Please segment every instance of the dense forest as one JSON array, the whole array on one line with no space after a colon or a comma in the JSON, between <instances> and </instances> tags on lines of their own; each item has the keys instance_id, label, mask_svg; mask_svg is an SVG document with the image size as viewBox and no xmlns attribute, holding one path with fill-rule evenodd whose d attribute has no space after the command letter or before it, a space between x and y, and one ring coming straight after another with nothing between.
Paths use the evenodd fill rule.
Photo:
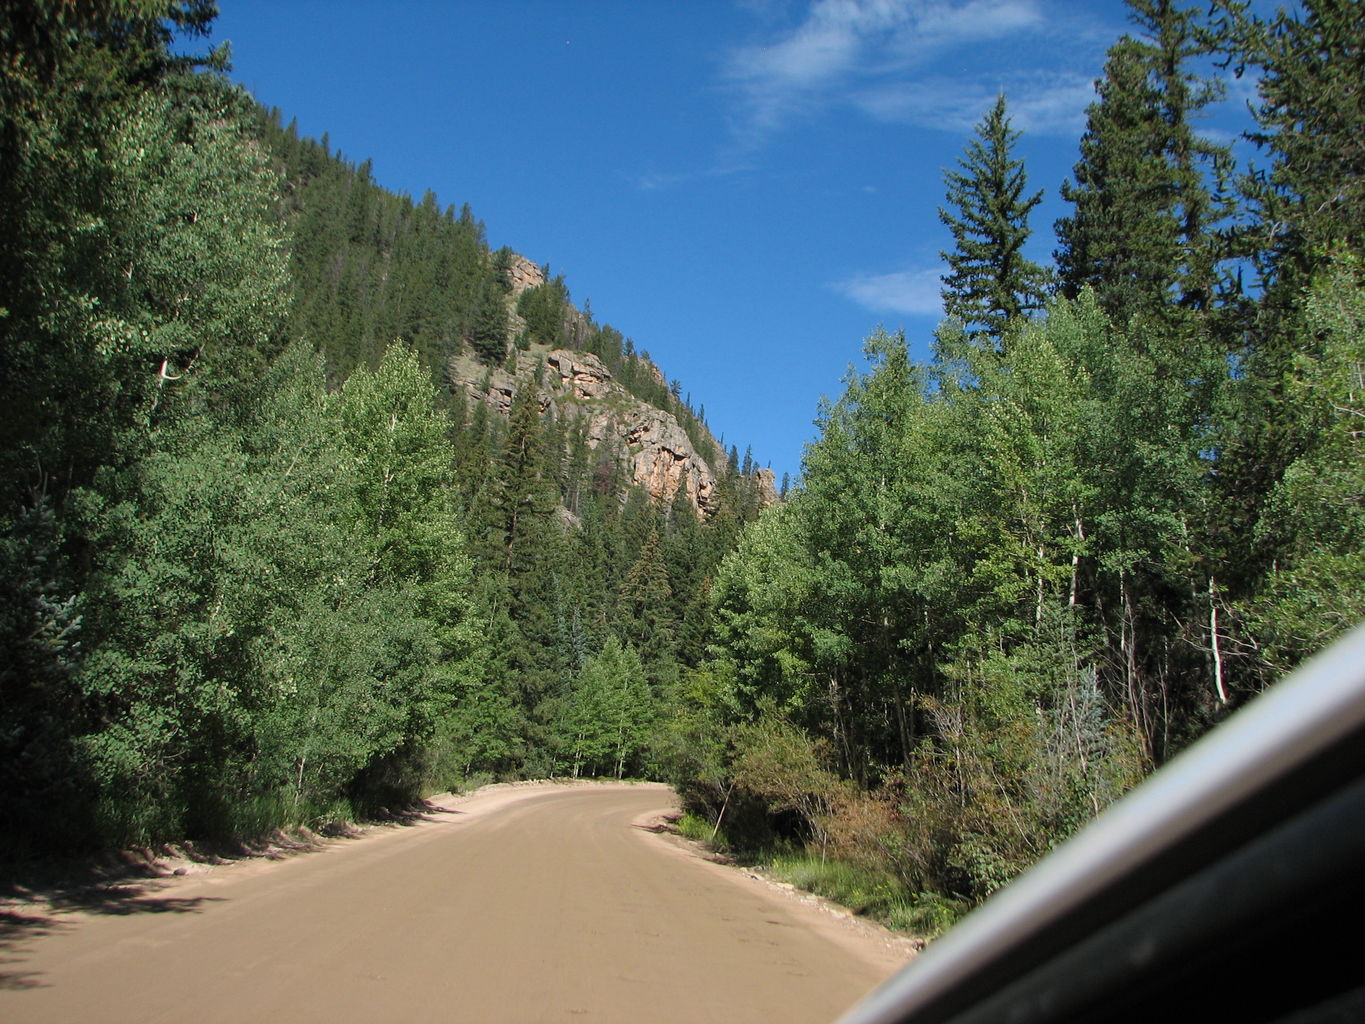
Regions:
<instances>
[{"instance_id":1,"label":"dense forest","mask_svg":"<svg viewBox=\"0 0 1365 1024\"><path fill-rule=\"evenodd\" d=\"M984 898L1240 705L1365 615L1365 155L1365 11L1349 0L1311 0L1267 18L1232 0L1191 8L1166 0L1127 0L1133 28L1108 50L1047 266L1023 256L1040 191L1030 189L1003 94L945 176L944 320L927 363L911 361L904 336L877 331L806 450L800 482L776 504L763 501L751 456L719 449L700 414L624 335L574 307L562 275L513 294L510 250L491 250L473 213L398 194L225 81L222 54L174 56L172 39L203 35L215 12L206 0L5 7L0 152L0 428L5 433L0 554L0 858L31 856L196 835L233 835L369 812L472 780L553 775L644 775L673 781L701 831L739 851L806 848L852 868L932 926ZM632 482L622 454L536 400L546 351L592 353L631 398L668 413L717 467L719 497L703 516L679 488L668 501ZM1256 82L1245 160L1197 127L1230 75ZM504 416L451 383L454 359L521 381Z\"/></svg>"},{"instance_id":2,"label":"dense forest","mask_svg":"<svg viewBox=\"0 0 1365 1024\"><path fill-rule=\"evenodd\" d=\"M712 653L676 717L680 784L692 805L750 847L794 836L861 867L865 886L888 885L932 924L989 895L1172 755L1365 615L1365 263L1365 154L1365 7L1342 0L1311 0L1264 20L1236 2L1195 8L1164 0L1128 0L1132 31L1113 44L1088 113L1051 267L1023 256L1040 191L1030 191L1004 95L986 115L945 180L944 320L927 365L911 362L904 337L880 332L866 342L867 365L819 415L820 436L806 448L802 486L749 529L715 579ZM1251 77L1259 92L1247 133L1256 161L1239 170L1231 147L1198 134L1201 112L1223 94L1218 73Z\"/></svg>"},{"instance_id":3,"label":"dense forest","mask_svg":"<svg viewBox=\"0 0 1365 1024\"><path fill-rule=\"evenodd\" d=\"M701 418L630 339L575 308L560 275L512 294L510 250L491 251L473 213L390 193L322 141L304 139L222 77L223 55L173 56L172 41L203 37L215 12L207 1L7 5L0 17L4 56L0 357L4 527L0 537L0 858L71 852L190 836L252 835L276 826L368 814L434 790L499 777L653 772L649 743L668 693L704 658L710 578L762 500L752 457L721 450ZM593 355L620 391L615 402L653 405L676 422L718 477L703 518L683 487L663 501L632 480L624 455L537 402L545 352L560 346ZM449 386L448 365L461 356L518 383L507 416Z\"/></svg>"}]
</instances>

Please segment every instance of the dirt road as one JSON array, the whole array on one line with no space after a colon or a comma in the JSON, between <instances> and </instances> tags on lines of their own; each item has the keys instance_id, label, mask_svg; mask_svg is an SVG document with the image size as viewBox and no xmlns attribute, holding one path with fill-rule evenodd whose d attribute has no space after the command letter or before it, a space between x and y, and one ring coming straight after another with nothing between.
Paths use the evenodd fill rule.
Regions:
<instances>
[{"instance_id":1,"label":"dirt road","mask_svg":"<svg viewBox=\"0 0 1365 1024\"><path fill-rule=\"evenodd\" d=\"M330 849L281 861L241 864L149 883L147 890L95 901L93 910L8 914L0 942L0 1020L8 1021L424 1021L513 1022L569 1021L828 1021L901 964L903 955L829 914L727 868L704 861L671 840L633 826L674 801L662 786L502 789L450 804L420 824L333 844Z\"/></svg>"}]
</instances>

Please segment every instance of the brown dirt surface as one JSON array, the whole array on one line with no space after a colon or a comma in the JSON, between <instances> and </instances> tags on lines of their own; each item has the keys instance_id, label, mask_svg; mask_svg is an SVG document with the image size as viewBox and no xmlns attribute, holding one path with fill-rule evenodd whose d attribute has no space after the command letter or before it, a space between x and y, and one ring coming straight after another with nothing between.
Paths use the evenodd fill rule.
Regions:
<instances>
[{"instance_id":1,"label":"brown dirt surface","mask_svg":"<svg viewBox=\"0 0 1365 1024\"><path fill-rule=\"evenodd\" d=\"M45 1021L446 1021L453 1022L628 1021L829 1021L904 963L911 947L864 923L699 856L688 844L649 828L676 805L671 790L653 784L540 784L487 787L469 796L437 799L406 827L371 830L361 836L318 840L296 850L213 865L159 861L151 877L94 887L77 900L37 891L9 895L0 908L0 1020L15 1023Z\"/></svg>"}]
</instances>

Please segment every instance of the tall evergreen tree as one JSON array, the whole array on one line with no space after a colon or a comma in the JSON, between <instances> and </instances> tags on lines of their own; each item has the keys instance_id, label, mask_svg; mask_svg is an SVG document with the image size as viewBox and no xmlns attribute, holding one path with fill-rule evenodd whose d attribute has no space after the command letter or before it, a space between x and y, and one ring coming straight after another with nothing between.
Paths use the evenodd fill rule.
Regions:
<instances>
[{"instance_id":1,"label":"tall evergreen tree","mask_svg":"<svg viewBox=\"0 0 1365 1024\"><path fill-rule=\"evenodd\" d=\"M466 332L472 348L480 360L489 365L498 365L507 354L508 313L499 276L486 278L479 291L469 317L469 324Z\"/></svg>"},{"instance_id":2,"label":"tall evergreen tree","mask_svg":"<svg viewBox=\"0 0 1365 1024\"><path fill-rule=\"evenodd\" d=\"M669 658L673 646L675 622L672 591L665 556L665 547L657 529L653 528L619 586L617 603L620 624L618 630L629 642L636 644L654 672Z\"/></svg>"},{"instance_id":3,"label":"tall evergreen tree","mask_svg":"<svg viewBox=\"0 0 1365 1024\"><path fill-rule=\"evenodd\" d=\"M1071 215L1056 222L1060 247L1056 255L1063 293L1074 298L1087 284L1096 289L1107 312L1121 326L1136 312L1164 318L1174 308L1208 309L1218 280L1214 228L1228 210L1215 196L1221 192L1230 167L1229 150L1197 136L1191 123L1198 112L1221 95L1219 86L1189 71L1190 60L1210 52L1210 41L1191 10L1181 9L1170 0L1129 0L1131 17L1141 30L1141 38L1124 35L1110 48L1103 75L1097 84L1099 99L1090 106L1074 181L1064 182L1060 194L1075 206Z\"/></svg>"},{"instance_id":4,"label":"tall evergreen tree","mask_svg":"<svg viewBox=\"0 0 1365 1024\"><path fill-rule=\"evenodd\" d=\"M1365 78L1365 9L1350 0L1304 0L1293 13L1281 8L1269 22L1249 15L1243 3L1224 4L1233 9L1223 25L1225 38L1242 73L1249 66L1259 69L1257 129L1247 136L1271 157L1270 168L1252 172L1241 181L1241 188L1254 216L1242 249L1256 261L1266 284L1284 283L1285 301L1294 302L1331 246L1343 246L1357 253L1365 251L1365 158L1359 142L1365 122L1365 93L1359 85Z\"/></svg>"},{"instance_id":5,"label":"tall evergreen tree","mask_svg":"<svg viewBox=\"0 0 1365 1024\"><path fill-rule=\"evenodd\" d=\"M543 441L537 390L529 379L523 378L513 399L508 427L495 477L489 481L493 529L486 552L489 568L501 577L506 591L506 610L518 634L508 658L518 677L526 709L533 709L544 695L553 674L555 581L550 556L556 545L556 490L549 474Z\"/></svg>"},{"instance_id":6,"label":"tall evergreen tree","mask_svg":"<svg viewBox=\"0 0 1365 1024\"><path fill-rule=\"evenodd\" d=\"M1022 249L1029 239L1028 214L1042 199L1042 190L1028 196L1026 175L1022 160L1011 158L1011 150L1021 133L1012 130L1003 93L978 127L956 169L944 172L948 201L954 212L939 207L939 217L952 233L955 249L939 254L949 263L942 293L945 312L999 343L1010 320L1043 307L1047 274L1042 267L1024 257Z\"/></svg>"},{"instance_id":7,"label":"tall evergreen tree","mask_svg":"<svg viewBox=\"0 0 1365 1024\"><path fill-rule=\"evenodd\" d=\"M1238 183L1250 215L1235 235L1236 253L1256 265L1261 295L1240 327L1240 375L1232 394L1217 478L1221 525L1233 567L1227 578L1234 599L1252 602L1265 579L1283 579L1286 565L1302 556L1303 538L1311 520L1282 515L1283 494L1295 492L1287 476L1320 459L1324 421L1314 402L1305 400L1315 361L1329 354L1331 337L1316 324L1308 291L1324 274L1339 279L1334 263L1359 257L1365 248L1365 162L1359 141L1365 133L1365 100L1360 85L1365 73L1365 10L1347 0L1309 0L1266 21L1248 13L1248 4L1228 1L1222 27L1231 61L1259 70L1258 130L1248 135L1269 156L1269 166L1253 170Z\"/></svg>"},{"instance_id":8,"label":"tall evergreen tree","mask_svg":"<svg viewBox=\"0 0 1365 1024\"><path fill-rule=\"evenodd\" d=\"M1289 464L1266 500L1256 527L1257 540L1274 550L1276 557L1251 603L1252 627L1267 660L1282 672L1365 618L1365 433L1358 429L1365 415L1365 280L1360 257L1347 256L1336 266L1320 274L1304 303L1307 326L1318 342L1318 352L1298 356L1294 376L1286 382L1287 396L1311 428L1312 443Z\"/></svg>"}]
</instances>

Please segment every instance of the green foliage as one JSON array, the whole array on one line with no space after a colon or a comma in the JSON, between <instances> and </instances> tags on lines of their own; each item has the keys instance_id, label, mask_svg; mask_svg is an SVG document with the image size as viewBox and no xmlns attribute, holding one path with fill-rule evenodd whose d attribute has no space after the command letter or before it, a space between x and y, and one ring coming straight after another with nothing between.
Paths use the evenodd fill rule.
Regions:
<instances>
[{"instance_id":1,"label":"green foliage","mask_svg":"<svg viewBox=\"0 0 1365 1024\"><path fill-rule=\"evenodd\" d=\"M289 251L293 294L287 333L324 351L333 381L344 380L355 366L377 367L390 342L400 338L414 349L433 378L439 378L447 360L460 352L466 339L487 362L493 350L506 351L504 277L487 250L483 227L468 209L441 208L430 191L418 202L382 189L371 179L369 163L351 164L317 141L299 138L292 126L281 128L278 112L259 112L257 130L285 180L278 211L294 237Z\"/></svg>"},{"instance_id":2,"label":"green foliage","mask_svg":"<svg viewBox=\"0 0 1365 1024\"><path fill-rule=\"evenodd\" d=\"M808 854L787 854L774 857L769 869L775 878L834 901L854 912L895 925L909 918L911 902L908 895L893 877L864 869L844 861L819 857Z\"/></svg>"},{"instance_id":3,"label":"green foliage","mask_svg":"<svg viewBox=\"0 0 1365 1024\"><path fill-rule=\"evenodd\" d=\"M1086 285L1094 288L1116 325L1124 326L1135 313L1171 320L1180 309L1207 310L1214 301L1220 255L1213 230L1231 211L1225 199L1231 159L1229 149L1200 137L1193 128L1200 111L1221 97L1221 86L1190 71L1191 63L1210 52L1213 44L1193 9L1183 9L1170 0L1129 0L1130 16L1143 32L1137 37L1125 35L1110 48L1103 76L1097 83L1098 98L1089 108L1073 180L1062 184L1062 197L1075 205L1072 214L1056 223L1060 247L1056 255L1063 293L1074 299Z\"/></svg>"},{"instance_id":4,"label":"green foliage","mask_svg":"<svg viewBox=\"0 0 1365 1024\"><path fill-rule=\"evenodd\" d=\"M393 806L436 786L561 769L615 774L651 772L660 687L702 658L710 572L756 506L746 482L726 481L735 504L715 531L691 514L668 516L628 485L619 452L589 444L586 423L543 415L537 396L545 345L596 349L630 392L673 412L704 448L715 443L634 344L572 309L562 277L521 295L519 348L508 354L512 251L491 252L473 214L379 189L367 163L350 164L212 74L191 74L204 60L170 54L171 30L203 32L214 14L209 3L40 5L0 12L5 71L0 100L0 426L8 442L0 457L0 780L13 795L0 814L0 857L199 835L228 835ZM521 372L508 422L434 385L467 342L479 359Z\"/></svg>"},{"instance_id":5,"label":"green foliage","mask_svg":"<svg viewBox=\"0 0 1365 1024\"><path fill-rule=\"evenodd\" d=\"M204 401L223 401L223 391L255 381L273 353L288 302L287 254L282 233L273 213L278 181L262 155L249 146L251 106L244 94L207 78L173 82L146 97L122 120L107 153L113 175L112 208L105 219L111 242L106 257L121 272L114 278L118 293L103 300L105 316L117 310L121 321L104 320L105 350L151 368L142 387L153 411L165 416L166 404L190 376L198 377Z\"/></svg>"},{"instance_id":6,"label":"green foliage","mask_svg":"<svg viewBox=\"0 0 1365 1024\"><path fill-rule=\"evenodd\" d=\"M695 842L710 842L716 834L714 827L703 817L689 812L683 814L677 824L678 831L682 836Z\"/></svg>"},{"instance_id":7,"label":"green foliage","mask_svg":"<svg viewBox=\"0 0 1365 1024\"><path fill-rule=\"evenodd\" d=\"M772 713L761 713L756 721L740 723L733 734L732 782L740 791L760 800L770 814L795 813L801 824L824 848L828 841L826 821L840 793L840 779L823 768L820 748L804 732Z\"/></svg>"},{"instance_id":8,"label":"green foliage","mask_svg":"<svg viewBox=\"0 0 1365 1024\"><path fill-rule=\"evenodd\" d=\"M664 775L680 788L688 832L741 852L783 850L791 877L868 912L932 933L1002 885L1242 700L1365 614L1360 430L1365 300L1359 261L1359 6L1316 0L1262 22L1230 2L1212 22L1164 0L1131 0L1139 34L1114 44L1088 121L1058 255L1065 297L1039 316L1043 271L1020 256L1032 207L1002 96L948 179L948 311L931 366L911 362L904 337L876 333L838 401L822 406L800 486L760 516L755 460L712 440L703 419L631 339L573 309L562 276L519 295L512 339L510 249L491 253L473 213L386 192L356 166L167 49L170 25L202 31L213 12L202 3L83 4L0 11L0 432L0 785L0 855L13 856L190 835L227 835L391 806L437 787L536 773ZM672 413L720 476L705 521L683 495L661 504L627 482L626 455L541 399L547 347L594 352L629 395ZM1190 128L1217 91L1189 69L1215 51L1263 72L1258 141L1273 163L1230 207L1228 154ZM467 344L512 401L507 419L435 384ZM1265 290L1241 295L1219 278L1226 253L1255 259ZM1227 251L1217 229L1236 211L1242 223Z\"/></svg>"},{"instance_id":9,"label":"green foliage","mask_svg":"<svg viewBox=\"0 0 1365 1024\"><path fill-rule=\"evenodd\" d=\"M153 417L166 417L189 378L213 377L199 399L215 402L243 376L259 370L271 352L286 300L282 235L272 213L276 182L261 154L247 147L245 94L210 76L154 78L139 89L122 80L118 53L92 43L77 47L65 72L101 76L109 91L91 93L61 75L7 126L31 134L16 155L0 256L5 315L0 318L0 423L9 441L3 453L7 506L35 487L58 496L90 483L97 469L132 450ZM146 56L120 55L135 64Z\"/></svg>"},{"instance_id":10,"label":"green foliage","mask_svg":"<svg viewBox=\"0 0 1365 1024\"><path fill-rule=\"evenodd\" d=\"M949 271L943 278L944 313L973 329L984 332L994 346L1000 344L1010 321L1043 307L1048 274L1042 267L1025 258L1021 252L1029 237L1028 214L1042 200L1042 190L1028 196L1023 162L1009 155L1020 133L1011 130L1003 93L976 129L976 136L968 145L965 158L958 161L959 170L946 170L947 199L955 213L939 208L939 218L950 229L955 245L954 251L941 253Z\"/></svg>"},{"instance_id":11,"label":"green foliage","mask_svg":"<svg viewBox=\"0 0 1365 1024\"><path fill-rule=\"evenodd\" d=\"M517 303L517 312L524 319L526 339L529 343L555 348L559 347L567 326L565 319L569 309L569 294L561 276L546 280L544 284L522 291Z\"/></svg>"},{"instance_id":12,"label":"green foliage","mask_svg":"<svg viewBox=\"0 0 1365 1024\"><path fill-rule=\"evenodd\" d=\"M415 790L423 760L413 752L432 740L477 652L466 615L470 571L448 517L440 514L448 453L426 380L410 353L396 349L373 376L357 377L339 400L325 393L320 362L295 347L257 389L258 405L239 430L209 414L183 418L109 494L83 497L88 532L101 555L83 596L91 637L82 672L88 701L103 726L81 741L113 824L136 832L104 837L118 842L222 830L238 804L276 806L295 820L343 793L364 804L374 779Z\"/></svg>"},{"instance_id":13,"label":"green foliage","mask_svg":"<svg viewBox=\"0 0 1365 1024\"><path fill-rule=\"evenodd\" d=\"M1306 294L1343 254L1359 258L1365 239L1358 140L1365 115L1357 82L1363 72L1360 39L1365 26L1358 4L1310 1L1265 19L1250 15L1247 4L1224 4L1219 44L1239 75L1251 69L1258 82L1257 128L1250 135L1269 163L1253 164L1237 183L1243 215L1231 238L1234 253L1254 267L1258 300L1242 304L1230 319L1240 379L1223 412L1227 427L1220 468L1219 495L1224 521L1219 525L1228 564L1220 580L1226 596L1224 612L1235 621L1239 609L1256 603L1267 579L1285 561L1300 558L1295 526L1267 506L1293 464L1311 456L1324 425L1317 402L1304 403L1298 382L1303 365L1318 357L1319 341L1306 318ZM1305 635L1286 650L1301 650Z\"/></svg>"},{"instance_id":14,"label":"green foliage","mask_svg":"<svg viewBox=\"0 0 1365 1024\"><path fill-rule=\"evenodd\" d=\"M834 747L844 773L865 781L876 763L904 761L913 747L914 722L902 714L916 678L913 670L938 626L925 620L926 598L951 578L942 513L950 514L958 496L942 471L945 452L934 448L945 406L926 400L927 376L909 364L903 338L876 334L867 345L873 372L851 377L845 396L821 415L823 437L807 449L805 488L779 509L768 510L723 565L714 590L717 639L734 660L734 702L751 708L765 694L803 726L834 730L839 737ZM889 720L897 724L890 734L880 726Z\"/></svg>"},{"instance_id":15,"label":"green foliage","mask_svg":"<svg viewBox=\"0 0 1365 1024\"><path fill-rule=\"evenodd\" d=\"M631 645L624 646L613 635L598 654L587 661L572 682L554 725L560 740L564 765L575 778L585 775L612 775L619 778L640 772L656 713L655 705L639 655Z\"/></svg>"},{"instance_id":16,"label":"green foliage","mask_svg":"<svg viewBox=\"0 0 1365 1024\"><path fill-rule=\"evenodd\" d=\"M440 584L468 578L468 564L463 554L449 484L453 457L446 420L435 407L435 390L412 349L393 344L375 372L361 367L348 378L341 392L341 438L348 455L351 509L357 528L371 539L379 555L375 573L396 581L410 581L430 585L430 609L444 619L451 616L442 604L451 596Z\"/></svg>"},{"instance_id":17,"label":"green foliage","mask_svg":"<svg viewBox=\"0 0 1365 1024\"><path fill-rule=\"evenodd\" d=\"M1240 75L1252 67L1257 73L1257 129L1248 136L1269 155L1270 166L1244 175L1240 188L1253 216L1240 234L1244 250L1252 255L1271 289L1273 306L1291 303L1335 245L1359 253L1365 245L1365 164L1356 141L1365 119L1365 102L1358 85L1365 73L1365 55L1359 42L1365 31L1365 16L1356 4L1339 0L1307 0L1291 9L1279 9L1269 20L1248 14L1246 4L1228 4L1220 42Z\"/></svg>"},{"instance_id":18,"label":"green foliage","mask_svg":"<svg viewBox=\"0 0 1365 1024\"><path fill-rule=\"evenodd\" d=\"M58 546L58 525L47 496L40 495L9 522L0 538L0 785L8 795L0 812L0 834L9 837L10 854L20 859L41 851L45 846L77 843L89 825L89 780L78 765L74 737L80 706L78 683L81 622ZM54 820L53 807L65 808L65 814Z\"/></svg>"},{"instance_id":19,"label":"green foliage","mask_svg":"<svg viewBox=\"0 0 1365 1024\"><path fill-rule=\"evenodd\" d=\"M934 938L946 931L967 913L969 907L962 901L945 897L937 893L915 893L908 905L892 906L888 912L887 923L890 927L929 939Z\"/></svg>"},{"instance_id":20,"label":"green foliage","mask_svg":"<svg viewBox=\"0 0 1365 1024\"><path fill-rule=\"evenodd\" d=\"M1365 396L1365 286L1359 257L1344 256L1337 264L1323 271L1306 301L1306 322L1319 341L1317 352L1300 354L1289 387L1302 415L1317 426L1314 443L1291 463L1270 496L1255 530L1281 553L1252 604L1253 627L1271 663L1285 670L1325 645L1365 617L1365 454L1361 449Z\"/></svg>"},{"instance_id":21,"label":"green foliage","mask_svg":"<svg viewBox=\"0 0 1365 1024\"><path fill-rule=\"evenodd\" d=\"M842 860L897 880L902 890L972 903L994 891L1133 784L1170 745L1174 724L1217 692L1208 658L1188 655L1209 577L1192 552L1207 484L1203 391L1217 368L1160 346L1151 335L1116 332L1089 293L1074 303L1056 302L1046 318L1016 326L1000 352L953 345L934 371L910 364L902 339L879 334L868 342L869 371L850 376L844 396L822 412L822 436L807 449L802 489L762 515L723 564L716 582L711 695L689 714L715 753L691 762L697 780L682 790L689 805L719 820L728 797L729 834L763 837L748 820L735 821L734 793L758 799L774 829L795 813L801 835ZM1163 675L1178 658L1191 690L1178 692ZM839 775L860 784L859 792L837 785Z\"/></svg>"},{"instance_id":22,"label":"green foliage","mask_svg":"<svg viewBox=\"0 0 1365 1024\"><path fill-rule=\"evenodd\" d=\"M497 281L488 279L481 286L470 313L467 332L470 345L479 359L489 365L499 365L506 356L509 319L502 287Z\"/></svg>"}]
</instances>

